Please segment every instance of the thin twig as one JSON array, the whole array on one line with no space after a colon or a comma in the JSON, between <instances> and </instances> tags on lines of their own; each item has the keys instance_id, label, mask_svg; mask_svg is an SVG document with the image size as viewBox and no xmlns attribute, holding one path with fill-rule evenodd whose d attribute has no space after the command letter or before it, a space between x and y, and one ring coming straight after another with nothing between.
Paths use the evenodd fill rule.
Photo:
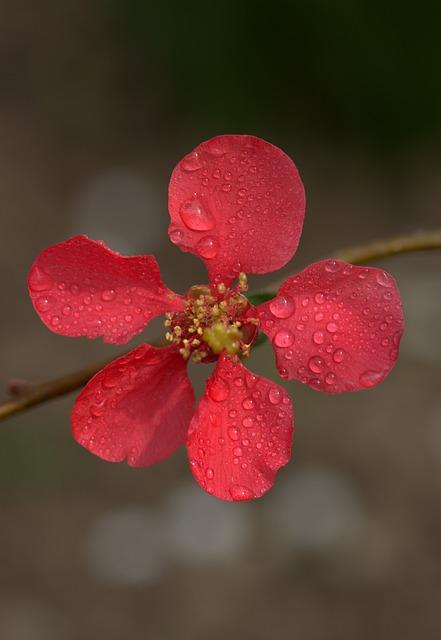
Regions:
<instances>
[{"instance_id":1,"label":"thin twig","mask_svg":"<svg viewBox=\"0 0 441 640\"><path fill-rule=\"evenodd\" d=\"M353 264L357 264L369 262L396 255L405 253L432 250L439 250L441 247L441 230L437 230L430 232L418 232L411 234L399 236L388 240L384 240L376 241L372 243L346 249L335 253L333 257L340 259Z\"/></svg>"},{"instance_id":2,"label":"thin twig","mask_svg":"<svg viewBox=\"0 0 441 640\"><path fill-rule=\"evenodd\" d=\"M32 386L29 390L19 397L0 403L0 421L8 417L50 400L64 395L80 388L86 384L92 376L107 364L109 361L97 363L80 370L64 376ZM430 232L420 232L393 238L339 251L334 257L356 264L370 262L403 253L441 249L441 229Z\"/></svg>"}]
</instances>

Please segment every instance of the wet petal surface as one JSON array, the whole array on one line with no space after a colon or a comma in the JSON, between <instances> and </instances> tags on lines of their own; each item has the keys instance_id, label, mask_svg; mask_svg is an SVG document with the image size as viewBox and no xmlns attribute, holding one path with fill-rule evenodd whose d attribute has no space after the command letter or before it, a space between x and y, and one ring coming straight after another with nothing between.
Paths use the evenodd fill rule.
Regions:
<instances>
[{"instance_id":1,"label":"wet petal surface","mask_svg":"<svg viewBox=\"0 0 441 640\"><path fill-rule=\"evenodd\" d=\"M239 362L235 363L227 355L222 355L214 372L207 382L206 388L191 422L187 444L191 469L198 483L209 493L223 500L241 501L260 497L272 487L277 471L289 461L291 455L293 426L293 411L290 399L284 390L273 382L250 372Z\"/></svg>"},{"instance_id":2,"label":"wet petal surface","mask_svg":"<svg viewBox=\"0 0 441 640\"><path fill-rule=\"evenodd\" d=\"M183 306L181 298L168 289L161 280L159 268L156 259L151 256L123 257L100 243L83 236L77 236L48 248L38 255L29 273L28 286L33 305L44 324L55 333L71 337L86 336L93 339L102 336L106 343L123 344L142 331L152 318L168 311L181 310Z\"/></svg>"},{"instance_id":3,"label":"wet petal surface","mask_svg":"<svg viewBox=\"0 0 441 640\"><path fill-rule=\"evenodd\" d=\"M241 271L248 273L266 273L277 269L287 263L297 248L303 224L305 204L304 188L294 163L282 150L257 137L245 135L225 135L216 137L201 144L181 160L173 172L169 187L169 208L171 219L169 230L170 239L182 249L200 257L206 264L211 280L228 283Z\"/></svg>"},{"instance_id":4,"label":"wet petal surface","mask_svg":"<svg viewBox=\"0 0 441 640\"><path fill-rule=\"evenodd\" d=\"M194 394L187 375L185 362L173 347L157 348L146 345L141 346L111 363L93 377L76 400L71 417L73 435L77 442L102 459L113 462L127 461L130 466L142 467L149 466L166 458L184 443L194 408Z\"/></svg>"},{"instance_id":5,"label":"wet petal surface","mask_svg":"<svg viewBox=\"0 0 441 640\"><path fill-rule=\"evenodd\" d=\"M372 387L383 380L394 366L404 326L403 314L399 292L393 277L380 269L353 266L338 260L324 260L311 265L300 273L285 280L274 299L259 306L257 310L261 328L272 341L278 369L281 376L288 379L296 379L317 389L330 393L336 393Z\"/></svg>"}]
</instances>

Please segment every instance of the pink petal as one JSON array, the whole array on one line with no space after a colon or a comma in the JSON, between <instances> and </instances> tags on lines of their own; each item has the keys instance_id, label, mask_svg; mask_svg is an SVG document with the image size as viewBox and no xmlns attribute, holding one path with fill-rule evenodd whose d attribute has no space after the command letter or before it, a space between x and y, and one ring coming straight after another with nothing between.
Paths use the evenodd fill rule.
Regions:
<instances>
[{"instance_id":1,"label":"pink petal","mask_svg":"<svg viewBox=\"0 0 441 640\"><path fill-rule=\"evenodd\" d=\"M278 269L289 261L296 250L302 230L305 206L304 188L294 163L283 151L262 139L247 135L222 135L203 143L182 159L173 172L169 187L169 208L171 219L169 230L170 239L184 251L188 251L202 258L206 265L212 281L229 283L241 271L248 273L267 273Z\"/></svg>"},{"instance_id":2,"label":"pink petal","mask_svg":"<svg viewBox=\"0 0 441 640\"><path fill-rule=\"evenodd\" d=\"M102 459L113 462L127 461L130 466L145 467L165 459L184 443L194 408L194 394L186 372L185 360L171 347L157 348L144 344L108 365L91 379L76 400L71 417L73 435L77 442Z\"/></svg>"},{"instance_id":3,"label":"pink petal","mask_svg":"<svg viewBox=\"0 0 441 640\"><path fill-rule=\"evenodd\" d=\"M234 363L230 357L221 354L215 370L207 382L206 388L191 423L187 442L188 454L193 475L203 489L221 499L237 501L260 497L274 485L276 472L289 461L291 456L293 425L293 411L290 399L284 390L273 382L249 372L240 362Z\"/></svg>"},{"instance_id":4,"label":"pink petal","mask_svg":"<svg viewBox=\"0 0 441 640\"><path fill-rule=\"evenodd\" d=\"M314 388L330 393L353 391L374 386L385 378L393 367L398 356L398 349L404 326L402 307L398 288L392 276L380 269L354 266L337 260L324 260L311 265L296 276L288 278L280 288L276 298L259 306L257 312L263 330L273 342L278 370L283 378L298 379Z\"/></svg>"},{"instance_id":5,"label":"pink petal","mask_svg":"<svg viewBox=\"0 0 441 640\"><path fill-rule=\"evenodd\" d=\"M101 243L89 239L85 236L76 236L66 241L52 246L42 251L35 260L28 277L29 292L35 308L42 321L55 333L67 336L85 336L92 338L103 336L105 342L123 344L142 331L152 318L168 311L183 309L182 299L167 288L161 280L159 268L155 258L151 256L124 257L109 249Z\"/></svg>"}]
</instances>

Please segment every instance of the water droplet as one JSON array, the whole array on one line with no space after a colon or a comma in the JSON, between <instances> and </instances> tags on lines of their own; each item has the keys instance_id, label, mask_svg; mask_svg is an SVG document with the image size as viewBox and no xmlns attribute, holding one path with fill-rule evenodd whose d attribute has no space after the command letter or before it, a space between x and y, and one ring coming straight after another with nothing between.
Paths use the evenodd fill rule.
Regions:
<instances>
[{"instance_id":1,"label":"water droplet","mask_svg":"<svg viewBox=\"0 0 441 640\"><path fill-rule=\"evenodd\" d=\"M308 366L311 371L315 373L319 373L323 371L324 366L324 362L322 358L318 356L314 356L309 359Z\"/></svg>"},{"instance_id":2,"label":"water droplet","mask_svg":"<svg viewBox=\"0 0 441 640\"><path fill-rule=\"evenodd\" d=\"M101 295L102 300L107 302L112 300L115 298L116 294L115 290L111 289L107 289L109 290L104 290L102 294Z\"/></svg>"},{"instance_id":3,"label":"water droplet","mask_svg":"<svg viewBox=\"0 0 441 640\"><path fill-rule=\"evenodd\" d=\"M241 457L243 454L243 450L239 447L235 447L233 450L233 455L237 457Z\"/></svg>"},{"instance_id":4,"label":"water droplet","mask_svg":"<svg viewBox=\"0 0 441 640\"><path fill-rule=\"evenodd\" d=\"M184 202L181 206L180 211L180 215L184 223L189 229L197 231L204 231L212 229L214 225L214 221L212 215L202 203L197 199L192 199Z\"/></svg>"},{"instance_id":5,"label":"water droplet","mask_svg":"<svg viewBox=\"0 0 441 640\"><path fill-rule=\"evenodd\" d=\"M377 271L376 275L376 279L378 283L378 284L384 287L391 287L392 285L392 280L390 275L384 271Z\"/></svg>"},{"instance_id":6,"label":"water droplet","mask_svg":"<svg viewBox=\"0 0 441 640\"><path fill-rule=\"evenodd\" d=\"M276 387L272 387L269 391L268 394L268 398L271 404L276 405L280 403L282 397L282 393L280 389Z\"/></svg>"},{"instance_id":7,"label":"water droplet","mask_svg":"<svg viewBox=\"0 0 441 640\"><path fill-rule=\"evenodd\" d=\"M245 428L249 428L253 426L254 423L252 418L249 415L242 420L242 423Z\"/></svg>"},{"instance_id":8,"label":"water droplet","mask_svg":"<svg viewBox=\"0 0 441 640\"><path fill-rule=\"evenodd\" d=\"M247 387L251 390L254 386L257 380L257 376L253 375L255 374L247 373L246 378Z\"/></svg>"},{"instance_id":9,"label":"water droplet","mask_svg":"<svg viewBox=\"0 0 441 640\"><path fill-rule=\"evenodd\" d=\"M207 468L205 472L207 479L213 479L214 475L214 470L211 468Z\"/></svg>"},{"instance_id":10,"label":"water droplet","mask_svg":"<svg viewBox=\"0 0 441 640\"><path fill-rule=\"evenodd\" d=\"M243 485L234 484L230 487L229 492L233 500L236 501L251 500L254 496L252 490L247 487Z\"/></svg>"},{"instance_id":11,"label":"water droplet","mask_svg":"<svg viewBox=\"0 0 441 640\"><path fill-rule=\"evenodd\" d=\"M103 378L102 384L104 388L111 389L115 387L121 382L121 378L122 378L121 374L117 372L108 372L104 379Z\"/></svg>"},{"instance_id":12,"label":"water droplet","mask_svg":"<svg viewBox=\"0 0 441 640\"><path fill-rule=\"evenodd\" d=\"M317 293L314 298L315 302L318 304L323 304L325 301L325 297L323 293Z\"/></svg>"},{"instance_id":13,"label":"water droplet","mask_svg":"<svg viewBox=\"0 0 441 640\"><path fill-rule=\"evenodd\" d=\"M226 399L229 393L229 386L225 381L218 377L216 377L211 383L208 387L208 393L212 400L216 402L220 402Z\"/></svg>"},{"instance_id":14,"label":"water droplet","mask_svg":"<svg viewBox=\"0 0 441 640\"><path fill-rule=\"evenodd\" d=\"M278 318L287 318L291 316L294 311L295 306L292 300L284 296L279 296L270 301L269 306L270 310L273 315Z\"/></svg>"},{"instance_id":15,"label":"water droplet","mask_svg":"<svg viewBox=\"0 0 441 640\"><path fill-rule=\"evenodd\" d=\"M234 382L235 386L240 387L244 386L244 379L241 377L236 377L234 380Z\"/></svg>"},{"instance_id":16,"label":"water droplet","mask_svg":"<svg viewBox=\"0 0 441 640\"><path fill-rule=\"evenodd\" d=\"M325 382L329 385L330 385L334 384L336 380L336 376L333 372L329 372L325 377Z\"/></svg>"},{"instance_id":17,"label":"water droplet","mask_svg":"<svg viewBox=\"0 0 441 640\"><path fill-rule=\"evenodd\" d=\"M231 190L231 184L229 183L224 183L222 186L222 191L226 193L230 192Z\"/></svg>"},{"instance_id":18,"label":"water droplet","mask_svg":"<svg viewBox=\"0 0 441 640\"><path fill-rule=\"evenodd\" d=\"M340 268L340 264L335 260L328 260L325 265L325 270L328 272L335 272L339 270Z\"/></svg>"},{"instance_id":19,"label":"water droplet","mask_svg":"<svg viewBox=\"0 0 441 640\"><path fill-rule=\"evenodd\" d=\"M371 370L367 370L360 375L359 380L360 383L363 387L368 388L372 387L382 380L384 376L383 372Z\"/></svg>"},{"instance_id":20,"label":"water droplet","mask_svg":"<svg viewBox=\"0 0 441 640\"><path fill-rule=\"evenodd\" d=\"M214 237L210 236L206 236L199 241L196 246L197 251L202 258L208 259L212 259L217 255L218 249L217 241Z\"/></svg>"},{"instance_id":21,"label":"water droplet","mask_svg":"<svg viewBox=\"0 0 441 640\"><path fill-rule=\"evenodd\" d=\"M331 333L335 333L338 329L338 327L336 323L334 322L329 322L326 326L327 331Z\"/></svg>"},{"instance_id":22,"label":"water droplet","mask_svg":"<svg viewBox=\"0 0 441 640\"><path fill-rule=\"evenodd\" d=\"M52 279L49 275L39 268L35 267L31 272L29 278L29 286L33 291L38 292L52 290L54 283Z\"/></svg>"},{"instance_id":23,"label":"water droplet","mask_svg":"<svg viewBox=\"0 0 441 640\"><path fill-rule=\"evenodd\" d=\"M294 341L294 335L288 330L283 329L278 332L275 336L273 341L276 346L284 348L291 346Z\"/></svg>"},{"instance_id":24,"label":"water droplet","mask_svg":"<svg viewBox=\"0 0 441 640\"><path fill-rule=\"evenodd\" d=\"M174 228L176 229L170 229L169 232L169 237L172 243L177 244L179 244L183 239L183 234L181 230Z\"/></svg>"},{"instance_id":25,"label":"water droplet","mask_svg":"<svg viewBox=\"0 0 441 640\"><path fill-rule=\"evenodd\" d=\"M238 440L239 436L239 434L237 428L233 427L232 426L229 430L228 428L228 436L229 436L231 440L235 441Z\"/></svg>"},{"instance_id":26,"label":"water droplet","mask_svg":"<svg viewBox=\"0 0 441 640\"><path fill-rule=\"evenodd\" d=\"M319 345L323 344L324 340L324 333L321 331L315 331L312 337L314 343L318 345Z\"/></svg>"},{"instance_id":27,"label":"water droplet","mask_svg":"<svg viewBox=\"0 0 441 640\"><path fill-rule=\"evenodd\" d=\"M103 404L99 405L91 405L90 410L89 410L92 417L96 418L100 417L104 414L105 410L105 406L106 405Z\"/></svg>"},{"instance_id":28,"label":"water droplet","mask_svg":"<svg viewBox=\"0 0 441 640\"><path fill-rule=\"evenodd\" d=\"M43 296L38 298L35 301L35 306L37 310L41 313L44 313L48 311L52 305L53 302L53 298Z\"/></svg>"},{"instance_id":29,"label":"water droplet","mask_svg":"<svg viewBox=\"0 0 441 640\"><path fill-rule=\"evenodd\" d=\"M185 171L189 172L193 172L201 169L204 163L199 152L193 151L187 155L182 159L180 163L180 167Z\"/></svg>"},{"instance_id":30,"label":"water droplet","mask_svg":"<svg viewBox=\"0 0 441 640\"><path fill-rule=\"evenodd\" d=\"M340 363L344 360L345 356L345 351L342 349L338 349L334 352L333 356L333 360L337 363Z\"/></svg>"},{"instance_id":31,"label":"water droplet","mask_svg":"<svg viewBox=\"0 0 441 640\"><path fill-rule=\"evenodd\" d=\"M255 404L253 399L251 398L245 398L242 402L242 407L247 410L250 410L254 408Z\"/></svg>"},{"instance_id":32,"label":"water droplet","mask_svg":"<svg viewBox=\"0 0 441 640\"><path fill-rule=\"evenodd\" d=\"M53 316L51 320L51 325L55 327L59 325L60 323L60 318L57 316Z\"/></svg>"}]
</instances>

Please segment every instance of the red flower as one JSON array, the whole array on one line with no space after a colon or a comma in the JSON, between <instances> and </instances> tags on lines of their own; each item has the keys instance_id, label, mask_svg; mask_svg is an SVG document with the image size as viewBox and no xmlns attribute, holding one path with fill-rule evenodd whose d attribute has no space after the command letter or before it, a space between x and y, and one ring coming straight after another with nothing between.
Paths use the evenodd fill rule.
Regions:
<instances>
[{"instance_id":1,"label":"red flower","mask_svg":"<svg viewBox=\"0 0 441 640\"><path fill-rule=\"evenodd\" d=\"M43 322L55 333L70 336L103 337L105 342L123 344L142 331L153 317L166 313L168 347L158 348L145 344L111 363L91 379L77 399L72 412L73 436L80 444L103 459L114 462L125 460L132 466L148 466L167 457L185 442L194 476L206 491L225 500L245 500L262 496L274 483L276 472L290 460L293 428L293 407L285 390L271 381L247 371L238 356L247 356L260 328L273 342L279 374L285 379L295 379L331 394L371 387L385 378L395 363L404 323L399 293L394 279L382 270L353 266L333 259L317 262L284 282L275 298L254 308L245 297L246 273L268 273L285 265L296 251L303 224L305 202L303 186L294 163L279 149L257 137L232 135L215 137L184 157L172 173L169 189L170 239L183 250L197 254L207 266L210 284L192 287L182 298L163 284L156 260L150 256L125 257L82 235L45 249L35 260L29 275L29 290L34 305ZM187 359L197 362L218 361L197 408L186 370Z\"/></svg>"}]
</instances>

